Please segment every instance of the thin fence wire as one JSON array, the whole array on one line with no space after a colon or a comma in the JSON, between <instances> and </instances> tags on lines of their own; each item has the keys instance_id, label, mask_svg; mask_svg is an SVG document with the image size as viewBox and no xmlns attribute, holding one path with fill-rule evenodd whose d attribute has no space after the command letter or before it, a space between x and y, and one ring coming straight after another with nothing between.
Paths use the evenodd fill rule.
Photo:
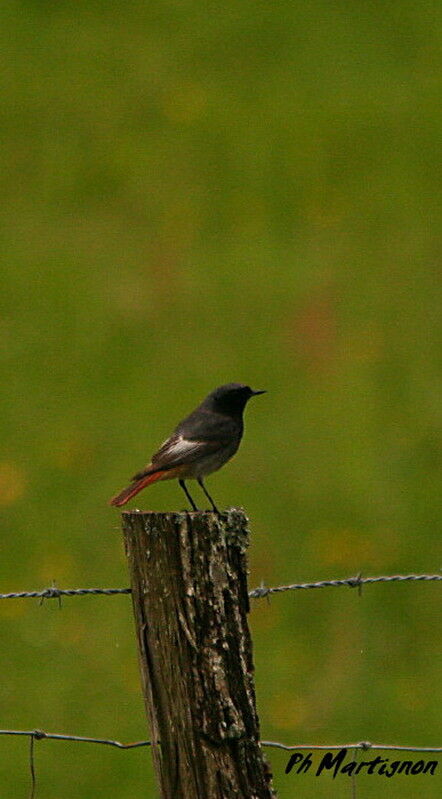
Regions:
<instances>
[{"instance_id":1,"label":"thin fence wire","mask_svg":"<svg viewBox=\"0 0 442 799\"><path fill-rule=\"evenodd\" d=\"M438 747L403 745L382 744L366 741L338 744L285 744L280 742L263 740L260 745L281 749L286 751L301 750L324 750L359 749L364 751L373 750L389 750L428 753L442 753L442 746ZM29 730L18 730L0 729L0 735L9 736L22 736L31 738L37 741L50 740L99 744L127 750L136 748L152 746L153 741L147 740L125 743L112 739L53 733L49 733L39 729Z\"/></svg>"},{"instance_id":2,"label":"thin fence wire","mask_svg":"<svg viewBox=\"0 0 442 799\"><path fill-rule=\"evenodd\" d=\"M90 588L68 589L60 589L55 586L52 586L45 589L36 591L25 591L0 594L0 599L11 599L34 598L38 598L42 600L49 599L59 599L65 596L101 595L108 596L122 594L131 594L131 588Z\"/></svg>"},{"instance_id":3,"label":"thin fence wire","mask_svg":"<svg viewBox=\"0 0 442 799\"><path fill-rule=\"evenodd\" d=\"M359 574L348 578L299 583L269 587L262 584L249 592L249 598L257 599L289 591L315 589L331 587L344 587L357 588L360 595L363 586L381 583L424 582L433 582L442 581L442 574L424 574L390 575L366 577ZM29 799L34 799L36 790L36 779L34 746L36 741L47 740L100 744L124 750L133 749L152 745L151 741L140 741L125 743L111 739L53 733L48 733L38 729L32 730L0 730L0 735L9 736L22 736L30 738L29 761L31 780ZM285 744L275 741L261 741L262 746L275 748L286 751L303 750L336 750L349 749L366 751L371 750L404 751L426 753L442 753L442 747L415 746L372 743L368 741L343 744ZM110 596L131 594L131 588L94 588L60 589L55 584L42 590L13 592L0 594L0 599L13 599L36 598L40 600L40 604L47 599L57 599L60 605L62 597L87 596Z\"/></svg>"},{"instance_id":4,"label":"thin fence wire","mask_svg":"<svg viewBox=\"0 0 442 799\"><path fill-rule=\"evenodd\" d=\"M423 574L391 575L364 577L360 574L348 578L324 580L315 582L308 582L268 587L263 584L248 592L250 598L262 598L271 595L290 591L314 589L333 587L344 587L356 588L360 591L363 586L381 583L430 582L442 581L442 574ZM64 597L95 595L111 596L131 594L131 588L93 588L61 589L54 585L41 590L13 592L0 594L0 600L7 599L38 598L42 601L46 599L60 599Z\"/></svg>"},{"instance_id":5,"label":"thin fence wire","mask_svg":"<svg viewBox=\"0 0 442 799\"><path fill-rule=\"evenodd\" d=\"M37 729L32 730L0 730L0 735L11 736L24 736L30 738L29 759L29 765L31 780L29 799L35 799L37 783L35 764L35 742L47 739L51 740L84 743L90 743L109 746L124 750L134 749L142 747L151 746L153 742L147 740L128 743L123 743L117 740L65 734L50 733ZM280 742L262 740L261 745L265 747L271 747L286 751L304 750L315 751L327 751L349 749L367 751L371 750L400 751L423 753L442 753L442 746L438 747L380 744L367 741L328 745L324 744L284 744ZM353 782L353 795L355 795L355 786Z\"/></svg>"},{"instance_id":6,"label":"thin fence wire","mask_svg":"<svg viewBox=\"0 0 442 799\"><path fill-rule=\"evenodd\" d=\"M100 744L110 746L121 749L131 749L153 745L151 741L139 741L131 743L122 743L116 740L64 734L48 733L38 729L33 730L0 730L0 735L11 736L23 736L31 738L38 741L46 739L52 740L63 741Z\"/></svg>"},{"instance_id":7,"label":"thin fence wire","mask_svg":"<svg viewBox=\"0 0 442 799\"><path fill-rule=\"evenodd\" d=\"M273 747L287 751L300 750L324 750L328 751L332 750L353 749L366 751L371 750L384 750L405 751L427 753L442 753L442 746L438 747L425 747L402 745L381 744L365 741L354 743L335 744L331 745L299 744L289 745L273 741L261 741L261 746Z\"/></svg>"},{"instance_id":8,"label":"thin fence wire","mask_svg":"<svg viewBox=\"0 0 442 799\"><path fill-rule=\"evenodd\" d=\"M361 589L364 586L379 583L422 582L431 582L442 581L442 574L419 574L397 575L390 575L370 577L364 577L360 574L356 576L347 578L326 580L316 582L298 583L273 587L267 587L263 584L249 592L249 596L253 598L259 598L278 593L297 590L315 589L331 587L340 587L344 586Z\"/></svg>"},{"instance_id":9,"label":"thin fence wire","mask_svg":"<svg viewBox=\"0 0 442 799\"><path fill-rule=\"evenodd\" d=\"M0 730L0 735L29 737L30 741L29 756L29 765L31 780L29 799L35 799L37 782L35 763L35 742L47 739L51 740L84 743L90 743L109 746L124 750L150 746L154 742L146 740L127 743L123 743L118 740L83 736L53 733L48 733L39 729L32 730ZM367 751L371 750L402 751L421 753L442 753L442 747L429 747L402 745L380 744L367 741L328 745L324 744L284 744L280 742L262 740L261 745L265 747L271 747L286 751L302 750L319 751L327 751L349 749ZM355 795L355 783L353 783L353 795Z\"/></svg>"}]
</instances>

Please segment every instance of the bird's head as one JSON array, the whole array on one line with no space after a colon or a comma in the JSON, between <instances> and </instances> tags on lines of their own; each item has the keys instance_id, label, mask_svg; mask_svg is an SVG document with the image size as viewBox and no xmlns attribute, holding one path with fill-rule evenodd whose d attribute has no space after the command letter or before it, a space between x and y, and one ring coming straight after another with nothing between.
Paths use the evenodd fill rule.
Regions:
<instances>
[{"instance_id":1,"label":"bird's head","mask_svg":"<svg viewBox=\"0 0 442 799\"><path fill-rule=\"evenodd\" d=\"M233 415L241 415L244 409L246 404L251 397L264 393L264 390L253 390L247 385L239 383L228 383L217 388L209 394L203 402L203 406L215 412Z\"/></svg>"}]
</instances>

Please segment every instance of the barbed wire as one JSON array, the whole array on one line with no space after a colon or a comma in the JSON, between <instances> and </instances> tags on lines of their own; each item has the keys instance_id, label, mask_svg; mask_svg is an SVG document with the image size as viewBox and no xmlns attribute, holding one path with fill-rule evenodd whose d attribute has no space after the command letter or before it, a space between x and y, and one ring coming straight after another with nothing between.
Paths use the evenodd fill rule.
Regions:
<instances>
[{"instance_id":1,"label":"barbed wire","mask_svg":"<svg viewBox=\"0 0 442 799\"><path fill-rule=\"evenodd\" d=\"M132 594L131 588L90 588L68 589L60 589L54 585L39 591L25 591L0 594L0 599L40 598L41 600L48 599L58 599L64 596L102 595Z\"/></svg>"},{"instance_id":2,"label":"barbed wire","mask_svg":"<svg viewBox=\"0 0 442 799\"><path fill-rule=\"evenodd\" d=\"M361 590L362 586L380 583L419 582L431 582L442 581L442 574L424 574L390 575L365 577L359 574L348 578L324 580L315 582L308 582L268 587L264 583L249 592L249 598L261 598L274 594L297 590L302 590L344 586ZM55 584L50 587L40 590L13 592L0 594L0 600L7 599L37 598L42 601L46 599L60 599L65 596L67 597L93 595L111 596L116 595L127 595L132 593L131 588L94 588L60 589Z\"/></svg>"},{"instance_id":3,"label":"barbed wire","mask_svg":"<svg viewBox=\"0 0 442 799\"><path fill-rule=\"evenodd\" d=\"M361 593L362 586L379 583L424 582L442 581L442 574L424 574L390 575L366 577L360 574L348 578L299 583L269 587L262 584L249 592L249 597L257 599L279 593L291 591L345 586L355 588ZM141 741L126 743L111 739L53 733L49 733L36 729L34 730L0 730L0 735L23 736L30 738L29 761L31 780L29 799L34 799L36 788L36 776L34 754L34 742L46 739L62 741L99 744L125 750L153 745L151 741ZM132 593L131 588L95 588L59 589L55 584L42 590L13 592L0 594L0 599L14 599L35 598L40 599L40 604L47 599L57 599L60 605L62 597L85 596L103 596L127 595ZM304 750L339 750L343 749L364 750L389 750L434 753L442 752L442 747L422 747L372 743L367 741L347 744L318 745L300 744L289 745L273 741L261 741L262 746L280 749L285 751Z\"/></svg>"},{"instance_id":4,"label":"barbed wire","mask_svg":"<svg viewBox=\"0 0 442 799\"><path fill-rule=\"evenodd\" d=\"M370 577L364 577L360 574L355 576L341 579L324 580L316 582L298 583L273 587L267 587L263 584L249 592L250 598L261 598L272 594L295 590L316 589L330 587L339 587L344 586L361 589L365 585L380 583L409 582L421 582L442 581L442 574L422 574L390 575Z\"/></svg>"}]
</instances>

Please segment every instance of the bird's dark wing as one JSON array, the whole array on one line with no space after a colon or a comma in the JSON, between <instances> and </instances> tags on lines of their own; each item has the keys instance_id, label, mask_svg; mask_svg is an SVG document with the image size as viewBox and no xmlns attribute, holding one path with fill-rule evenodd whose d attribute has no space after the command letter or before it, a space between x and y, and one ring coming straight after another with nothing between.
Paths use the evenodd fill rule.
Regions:
<instances>
[{"instance_id":1,"label":"bird's dark wing","mask_svg":"<svg viewBox=\"0 0 442 799\"><path fill-rule=\"evenodd\" d=\"M153 456L151 462L140 472L133 476L132 480L138 480L148 474L160 470L168 470L184 464L190 464L197 460L215 452L223 448L223 442L214 440L210 441L205 441L189 440L180 435L173 434L170 438L165 441Z\"/></svg>"},{"instance_id":2,"label":"bird's dark wing","mask_svg":"<svg viewBox=\"0 0 442 799\"><path fill-rule=\"evenodd\" d=\"M153 456L150 464L134 476L131 480L138 480L148 474L160 470L168 470L184 464L189 464L225 448L233 446L232 455L239 444L243 430L242 419L237 420L225 415L205 411L201 408L198 408L182 421L177 427L171 437L167 439Z\"/></svg>"},{"instance_id":3,"label":"bird's dark wing","mask_svg":"<svg viewBox=\"0 0 442 799\"><path fill-rule=\"evenodd\" d=\"M188 440L211 441L217 440L227 445L236 439L240 440L243 432L243 424L241 416L238 418L227 415L205 410L200 406L180 423L174 431L174 435L181 435Z\"/></svg>"},{"instance_id":4,"label":"bird's dark wing","mask_svg":"<svg viewBox=\"0 0 442 799\"><path fill-rule=\"evenodd\" d=\"M159 449L152 458L152 464L157 468L172 468L179 465L191 463L197 460L215 452L223 447L223 443L218 440L205 441L187 439L185 436L173 434Z\"/></svg>"}]
</instances>

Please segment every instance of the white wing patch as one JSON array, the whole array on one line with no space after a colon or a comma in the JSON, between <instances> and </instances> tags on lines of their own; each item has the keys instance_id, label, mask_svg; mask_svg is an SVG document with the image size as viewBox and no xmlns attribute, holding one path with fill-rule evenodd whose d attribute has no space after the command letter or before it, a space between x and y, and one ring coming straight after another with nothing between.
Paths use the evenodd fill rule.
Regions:
<instances>
[{"instance_id":1,"label":"white wing patch","mask_svg":"<svg viewBox=\"0 0 442 799\"><path fill-rule=\"evenodd\" d=\"M220 448L220 442L216 441L210 442L186 439L183 435L175 435L165 441L152 458L152 465L160 468L164 467L169 468L186 463L191 463L201 456L203 457L214 452Z\"/></svg>"},{"instance_id":2,"label":"white wing patch","mask_svg":"<svg viewBox=\"0 0 442 799\"><path fill-rule=\"evenodd\" d=\"M192 452L201 447L201 442L187 440L181 435L173 439L167 440L161 445L160 451L165 454L174 458L177 457L181 457Z\"/></svg>"},{"instance_id":3,"label":"white wing patch","mask_svg":"<svg viewBox=\"0 0 442 799\"><path fill-rule=\"evenodd\" d=\"M147 475L162 469L168 470L181 465L189 465L212 456L223 447L220 441L208 441L188 440L182 435L174 435L166 440L152 457L151 461L144 469L133 476L132 480L138 480Z\"/></svg>"}]
</instances>

